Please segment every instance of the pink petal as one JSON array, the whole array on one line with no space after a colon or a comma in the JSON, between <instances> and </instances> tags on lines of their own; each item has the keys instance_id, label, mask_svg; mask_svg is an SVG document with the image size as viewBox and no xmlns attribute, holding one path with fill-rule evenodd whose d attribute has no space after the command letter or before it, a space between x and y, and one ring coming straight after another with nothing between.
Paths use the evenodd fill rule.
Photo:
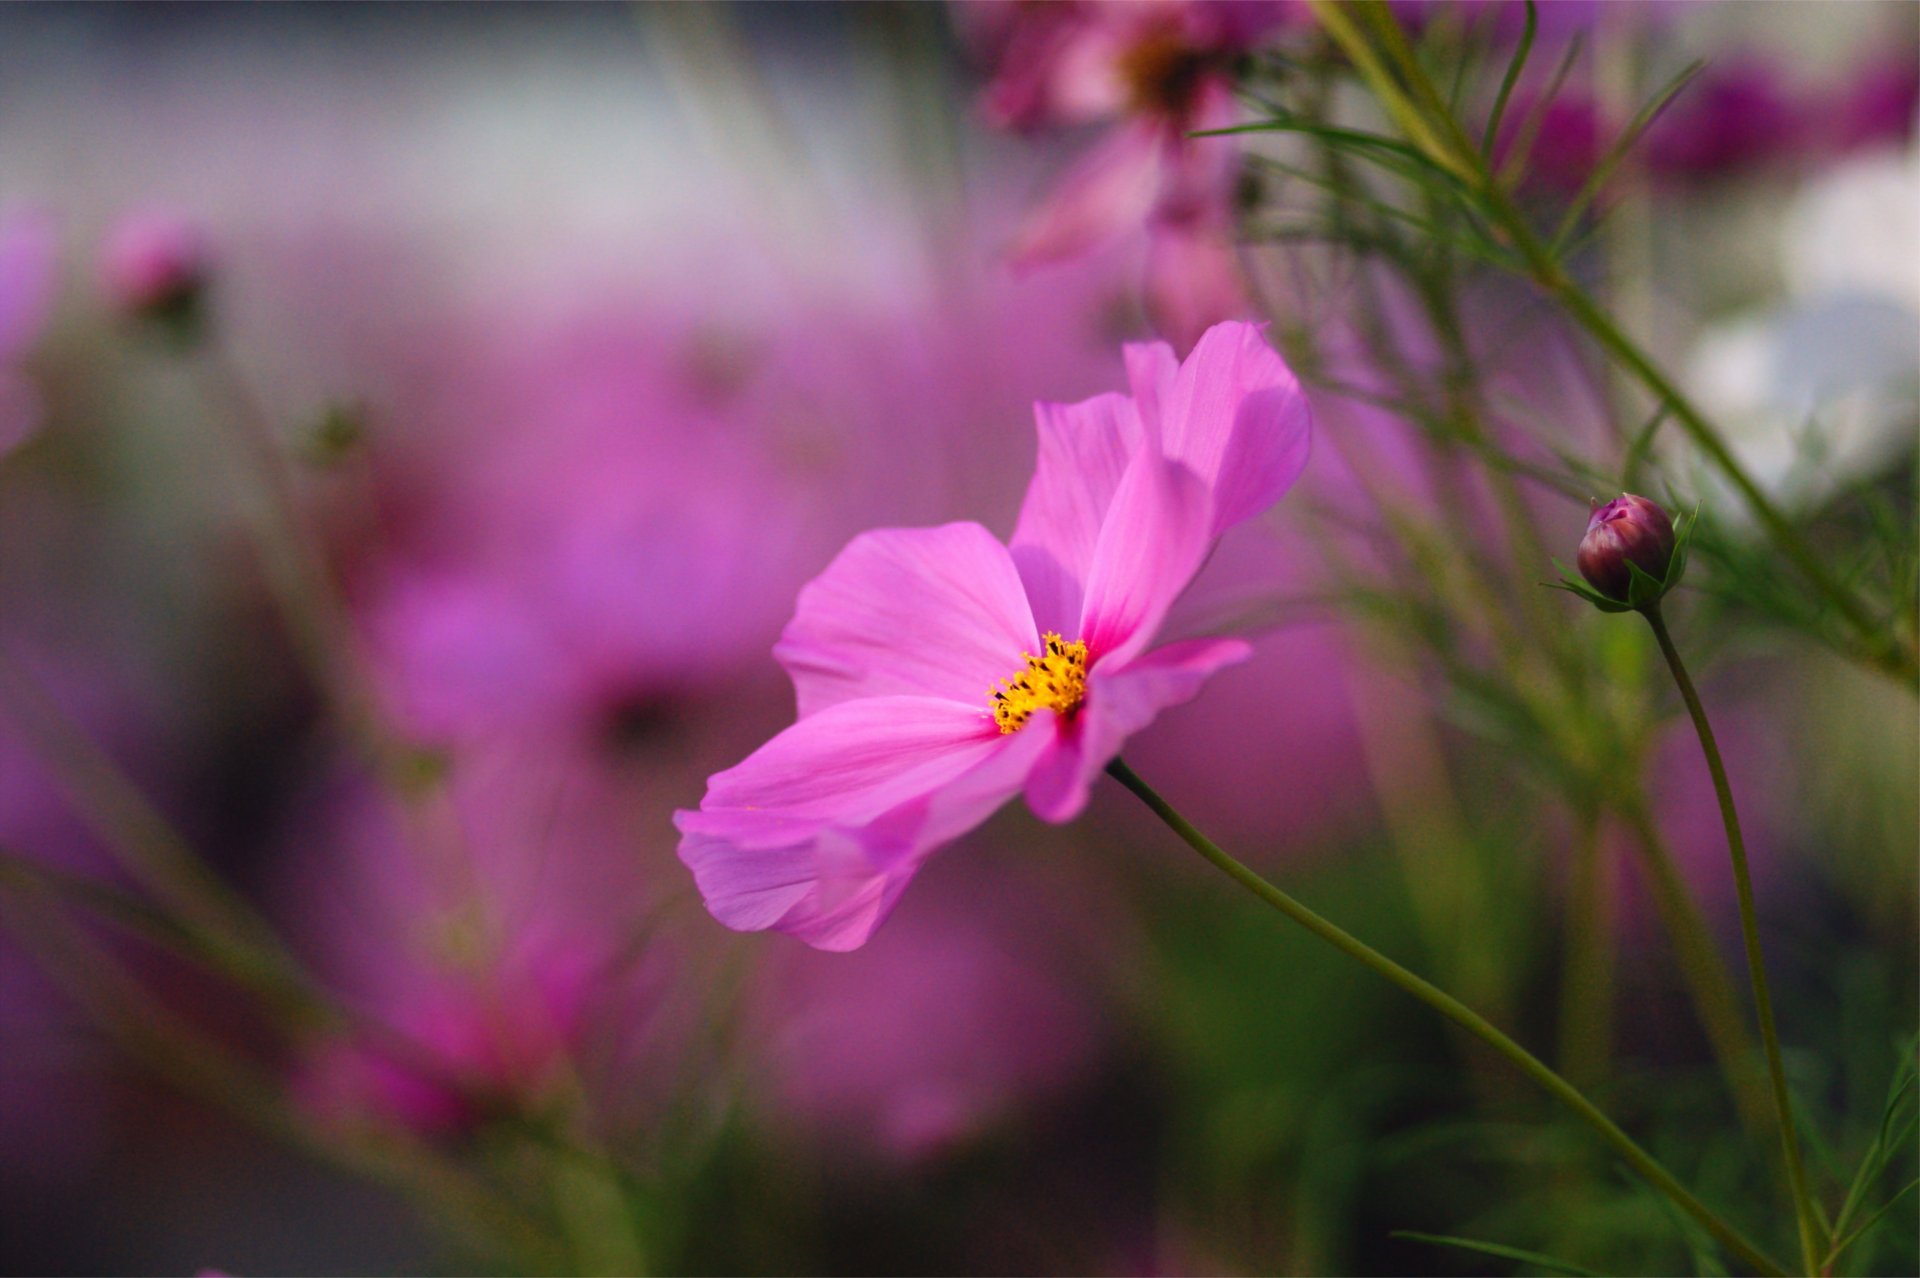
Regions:
<instances>
[{"instance_id":1,"label":"pink petal","mask_svg":"<svg viewBox=\"0 0 1920 1278\"><path fill-rule=\"evenodd\" d=\"M856 536L820 576L801 590L795 612L774 652L794 681L802 719L853 698L900 695L934 696L983 708L989 687L1018 667L1023 653L1035 649L1039 638L1021 579L1007 548L977 523L957 523L935 528L878 530Z\"/></svg>"},{"instance_id":2,"label":"pink petal","mask_svg":"<svg viewBox=\"0 0 1920 1278\"><path fill-rule=\"evenodd\" d=\"M1025 794L1031 808L1042 819L1058 823L1073 819L1086 805L1094 779L1118 755L1127 738L1149 724L1162 710L1191 700L1214 672L1251 656L1251 645L1239 639L1202 639L1166 645L1122 666L1095 668L1090 678L1087 696L1069 731L1060 734L1057 745L1032 769Z\"/></svg>"},{"instance_id":3,"label":"pink petal","mask_svg":"<svg viewBox=\"0 0 1920 1278\"><path fill-rule=\"evenodd\" d=\"M1076 164L1052 195L1023 227L1010 253L1015 267L1021 269L1077 256L1116 236L1142 224L1155 199L1160 180L1162 141L1158 128L1149 122L1135 122L1118 126Z\"/></svg>"},{"instance_id":4,"label":"pink petal","mask_svg":"<svg viewBox=\"0 0 1920 1278\"><path fill-rule=\"evenodd\" d=\"M1142 426L1132 400L1111 392L1073 405L1037 403L1038 458L1010 547L1040 628L1072 635L1079 620L1083 589L1106 514L1128 465L1142 443Z\"/></svg>"},{"instance_id":5,"label":"pink petal","mask_svg":"<svg viewBox=\"0 0 1920 1278\"><path fill-rule=\"evenodd\" d=\"M1144 448L1136 453L1110 504L1087 576L1078 636L1088 644L1089 662L1122 661L1149 645L1171 605L1196 573L1209 547L1209 498L1205 486L1186 468Z\"/></svg>"},{"instance_id":6,"label":"pink petal","mask_svg":"<svg viewBox=\"0 0 1920 1278\"><path fill-rule=\"evenodd\" d=\"M1123 346L1123 355L1130 388L1148 437L1157 443L1161 438L1161 404L1170 400L1180 364L1171 347L1166 342L1128 343Z\"/></svg>"},{"instance_id":7,"label":"pink petal","mask_svg":"<svg viewBox=\"0 0 1920 1278\"><path fill-rule=\"evenodd\" d=\"M925 696L880 696L840 702L799 720L733 768L711 776L701 810L707 816L732 810L765 814L801 823L852 827L868 824L891 810L937 790L984 761L1006 742L987 709L985 683L970 703Z\"/></svg>"},{"instance_id":8,"label":"pink petal","mask_svg":"<svg viewBox=\"0 0 1920 1278\"><path fill-rule=\"evenodd\" d=\"M1209 328L1180 367L1169 394L1160 404L1163 448L1168 456L1186 464L1212 490L1214 535L1266 508L1290 487L1307 462L1311 435L1311 411L1297 380L1263 336L1263 326L1229 321Z\"/></svg>"},{"instance_id":9,"label":"pink petal","mask_svg":"<svg viewBox=\"0 0 1920 1278\"><path fill-rule=\"evenodd\" d=\"M823 949L846 950L861 944L891 908L917 867L898 831L879 828L852 831L830 828L758 849L724 837L695 832L684 834L678 854L692 872L710 912L721 924L738 931L783 930Z\"/></svg>"},{"instance_id":10,"label":"pink petal","mask_svg":"<svg viewBox=\"0 0 1920 1278\"><path fill-rule=\"evenodd\" d=\"M760 810L681 812L675 818L683 833L679 856L693 873L710 911L719 922L737 930L778 929L821 949L848 950L863 944L890 912L908 882L935 849L977 825L1018 791L1051 738L1036 726L997 740L1000 746L946 784L859 826L831 825Z\"/></svg>"}]
</instances>

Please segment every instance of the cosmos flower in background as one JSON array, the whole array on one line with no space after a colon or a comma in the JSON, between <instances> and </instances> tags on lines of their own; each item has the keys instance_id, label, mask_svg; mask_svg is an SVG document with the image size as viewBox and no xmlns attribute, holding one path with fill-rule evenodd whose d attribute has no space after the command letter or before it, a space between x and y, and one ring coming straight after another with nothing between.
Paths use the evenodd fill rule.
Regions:
<instances>
[{"instance_id":1,"label":"cosmos flower in background","mask_svg":"<svg viewBox=\"0 0 1920 1278\"><path fill-rule=\"evenodd\" d=\"M1913 142L1920 119L1920 66L1897 34L1892 35L1893 51L1864 58L1865 66L1849 79L1849 83L1836 91L1841 100L1829 132L1834 142L1844 151L1883 147L1902 147Z\"/></svg>"},{"instance_id":2,"label":"cosmos flower in background","mask_svg":"<svg viewBox=\"0 0 1920 1278\"><path fill-rule=\"evenodd\" d=\"M1078 815L1100 770L1162 709L1192 698L1208 675L1249 655L1243 640L1207 638L1154 647L1169 612L1222 532L1271 506L1306 464L1311 416L1297 382L1254 325L1220 324L1180 364L1164 344L1128 347L1129 395L1109 394L1075 405L1037 405L1041 455L1010 546L975 524L866 532L805 589L776 653L796 684L800 720L738 766L713 777L699 811L678 813L682 854L717 919L738 930L780 929L825 949L857 948L882 921L924 858L1023 791L1036 814L1059 823Z\"/></svg>"},{"instance_id":3,"label":"cosmos flower in background","mask_svg":"<svg viewBox=\"0 0 1920 1278\"><path fill-rule=\"evenodd\" d=\"M1761 55L1716 58L1675 98L1645 135L1645 164L1654 177L1677 184L1697 185L1771 167L1791 167L1804 153L1809 139L1809 118L1792 96L1782 67Z\"/></svg>"},{"instance_id":4,"label":"cosmos flower in background","mask_svg":"<svg viewBox=\"0 0 1920 1278\"><path fill-rule=\"evenodd\" d=\"M964 4L957 9L958 20L995 70L981 102L991 125L1023 131L1100 124L1108 130L1072 168L1020 231L1011 252L1020 269L1075 257L1145 228L1148 243L1145 293L1148 311L1163 334L1184 350L1212 323L1250 313L1233 251L1233 204L1240 167L1239 147L1229 138L1193 139L1191 132L1228 127L1238 120L1232 92L1235 63L1273 30L1297 17L1297 7L1280 1L1222 5L1198 0L1157 0L1139 4Z\"/></svg>"},{"instance_id":5,"label":"cosmos flower in background","mask_svg":"<svg viewBox=\"0 0 1920 1278\"><path fill-rule=\"evenodd\" d=\"M56 240L52 219L37 210L10 210L0 215L0 459L27 438L39 427L42 411L40 395L17 366L38 340L49 318L56 281Z\"/></svg>"},{"instance_id":6,"label":"cosmos flower in background","mask_svg":"<svg viewBox=\"0 0 1920 1278\"><path fill-rule=\"evenodd\" d=\"M757 1063L777 1124L815 1142L829 1161L916 1166L932 1163L1073 1094L1100 1067L1114 1029L1103 1020L1098 977L1112 962L1124 924L1095 886L1028 865L999 863L982 873L971 858L952 857L929 868L936 881L904 903L881 935L857 953L839 956L790 946L778 952L762 979L751 1016Z\"/></svg>"},{"instance_id":7,"label":"cosmos flower in background","mask_svg":"<svg viewBox=\"0 0 1920 1278\"><path fill-rule=\"evenodd\" d=\"M279 893L296 942L335 992L378 1029L321 1041L299 1071L298 1090L315 1112L338 1122L382 1118L428 1134L456 1134L495 1111L527 1112L565 1087L586 1087L597 1101L638 1110L659 1096L655 1084L667 1071L634 1068L635 1056L667 1031L663 990L674 959L648 926L664 895L635 839L640 813L586 760L549 753L542 761L498 745L487 754L463 753L445 784L446 801L411 804L345 775L318 788L291 816Z\"/></svg>"},{"instance_id":8,"label":"cosmos flower in background","mask_svg":"<svg viewBox=\"0 0 1920 1278\"><path fill-rule=\"evenodd\" d=\"M602 745L615 732L641 730L722 685L779 622L762 601L795 580L806 534L807 485L779 469L751 417L701 399L691 369L674 358L686 345L652 325L587 324L545 333L512 330L461 353L475 368L427 407L418 437L384 482L402 526L355 569L379 679L409 732L447 744L516 735Z\"/></svg>"}]
</instances>

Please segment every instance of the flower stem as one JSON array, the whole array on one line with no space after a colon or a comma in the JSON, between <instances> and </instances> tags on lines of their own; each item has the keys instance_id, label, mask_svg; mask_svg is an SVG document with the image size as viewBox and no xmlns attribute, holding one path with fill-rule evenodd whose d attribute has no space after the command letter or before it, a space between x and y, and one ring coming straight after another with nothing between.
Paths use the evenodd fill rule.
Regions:
<instances>
[{"instance_id":1,"label":"flower stem","mask_svg":"<svg viewBox=\"0 0 1920 1278\"><path fill-rule=\"evenodd\" d=\"M1707 714L1656 604L1643 610L1690 714L1704 752L1722 816L1731 857L1744 944L1779 1127L1784 1159L1799 1230L1803 1256L1809 1274L1816 1272L1821 1248L1820 1230L1798 1144L1757 925L1755 905L1746 850L1724 765Z\"/></svg>"},{"instance_id":2,"label":"flower stem","mask_svg":"<svg viewBox=\"0 0 1920 1278\"><path fill-rule=\"evenodd\" d=\"M1588 807L1575 813L1576 831L1575 851L1567 900L1567 931L1561 990L1558 1064L1567 1076L1589 1087L1606 1075L1614 1037L1614 888L1611 857L1603 839L1601 812Z\"/></svg>"},{"instance_id":3,"label":"flower stem","mask_svg":"<svg viewBox=\"0 0 1920 1278\"><path fill-rule=\"evenodd\" d=\"M1493 1048L1587 1123L1630 1166L1755 1272L1765 1275L1784 1275L1784 1269L1713 1212L1570 1083L1469 1007L1306 907L1206 838L1117 757L1106 770L1137 796L1180 837L1216 867L1279 912L1445 1016Z\"/></svg>"}]
</instances>

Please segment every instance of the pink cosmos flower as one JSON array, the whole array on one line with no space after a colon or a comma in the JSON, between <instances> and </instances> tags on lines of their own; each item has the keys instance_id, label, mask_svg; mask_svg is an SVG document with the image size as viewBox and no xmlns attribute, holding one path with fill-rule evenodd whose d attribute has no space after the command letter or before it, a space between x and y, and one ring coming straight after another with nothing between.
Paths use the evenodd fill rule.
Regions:
<instances>
[{"instance_id":1,"label":"pink cosmos flower","mask_svg":"<svg viewBox=\"0 0 1920 1278\"><path fill-rule=\"evenodd\" d=\"M1094 777L1163 709L1192 698L1209 674L1250 654L1242 639L1205 638L1158 644L1163 622L1222 532L1267 508L1290 487L1307 460L1312 416L1297 381L1253 324L1223 323L1209 330L1182 364L1164 343L1125 348L1131 395L1110 393L1074 405L1037 404L1039 459L1010 544L973 523L862 533L805 589L775 653L796 684L799 720L737 766L712 777L700 810L676 813L681 853L716 919L737 930L779 929L824 949L853 949L869 938L925 858L1021 792L1041 819L1064 823L1085 807Z\"/></svg>"},{"instance_id":2,"label":"pink cosmos flower","mask_svg":"<svg viewBox=\"0 0 1920 1278\"><path fill-rule=\"evenodd\" d=\"M1023 226L1012 249L1015 265L1027 267L1077 256L1144 224L1148 232L1147 301L1157 325L1186 346L1211 322L1245 313L1246 303L1232 257L1232 200L1239 167L1237 147L1228 139L1191 139L1192 132L1229 126L1236 121L1230 85L1234 61L1294 11L1284 3L1217 4L1186 0L1153 0L1148 3L970 7L961 11L997 64L997 73L983 95L985 114L999 127L1022 129L1112 121L1113 128L1065 177L1054 194Z\"/></svg>"}]
</instances>

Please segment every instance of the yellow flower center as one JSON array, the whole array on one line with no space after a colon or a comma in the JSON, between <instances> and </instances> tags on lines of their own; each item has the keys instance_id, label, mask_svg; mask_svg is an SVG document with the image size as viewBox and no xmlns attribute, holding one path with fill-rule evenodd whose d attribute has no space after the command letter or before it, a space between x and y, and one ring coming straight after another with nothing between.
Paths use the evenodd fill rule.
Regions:
<instances>
[{"instance_id":1,"label":"yellow flower center","mask_svg":"<svg viewBox=\"0 0 1920 1278\"><path fill-rule=\"evenodd\" d=\"M989 691L991 709L1002 734L1018 731L1036 709L1051 708L1063 715L1071 715L1085 696L1087 648L1083 641L1065 641L1058 633L1048 632L1043 636L1044 651L1043 655L1024 654L1025 667Z\"/></svg>"}]
</instances>

